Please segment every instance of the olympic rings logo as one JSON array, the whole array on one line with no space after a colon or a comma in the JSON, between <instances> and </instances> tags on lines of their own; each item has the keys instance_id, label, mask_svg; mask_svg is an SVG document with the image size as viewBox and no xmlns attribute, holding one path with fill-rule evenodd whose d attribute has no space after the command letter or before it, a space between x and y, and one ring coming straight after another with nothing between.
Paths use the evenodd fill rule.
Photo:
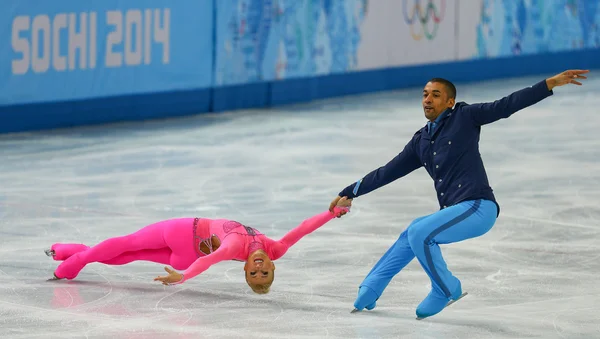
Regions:
<instances>
[{"instance_id":1,"label":"olympic rings logo","mask_svg":"<svg viewBox=\"0 0 600 339\"><path fill-rule=\"evenodd\" d=\"M446 1L444 0L427 0L424 5L421 0L412 0L412 7L410 10L408 4L410 0L403 0L403 15L405 23L410 27L410 33L414 40L420 40L424 37L428 40L433 40L437 33L439 26L445 15ZM434 4L439 2L439 8Z\"/></svg>"}]
</instances>

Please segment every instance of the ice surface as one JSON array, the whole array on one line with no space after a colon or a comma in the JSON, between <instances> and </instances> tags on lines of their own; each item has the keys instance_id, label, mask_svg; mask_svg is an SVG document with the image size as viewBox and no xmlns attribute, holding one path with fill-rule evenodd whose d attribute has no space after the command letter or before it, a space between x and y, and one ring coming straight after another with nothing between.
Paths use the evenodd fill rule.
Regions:
<instances>
[{"instance_id":1,"label":"ice surface","mask_svg":"<svg viewBox=\"0 0 600 339\"><path fill-rule=\"evenodd\" d=\"M429 291L429 280L415 260L393 280L374 311L350 314L359 282L413 218L436 211L437 205L432 182L422 169L355 201L350 215L333 221L302 240L278 261L277 276L270 295L254 295L244 282L241 262L222 262L183 285L165 287L151 280L164 272L161 264L138 262L123 266L88 265L75 281L47 281L57 264L42 252L53 242L80 242L92 245L106 238L130 233L149 223L174 217L219 217L237 219L277 238L306 218L323 211L339 190L396 155L417 129L425 124L420 104L420 89L339 99L267 111L240 112L137 124L126 124L0 137L0 338L529 338L600 338L600 198L599 81L591 79L582 87L558 88L554 96L509 118L483 128L481 151L503 213L492 230L483 237L443 247L445 258L469 295L433 318L415 321L415 308ZM459 86L459 99L469 102L493 100L544 78L540 77Z\"/></svg>"}]
</instances>

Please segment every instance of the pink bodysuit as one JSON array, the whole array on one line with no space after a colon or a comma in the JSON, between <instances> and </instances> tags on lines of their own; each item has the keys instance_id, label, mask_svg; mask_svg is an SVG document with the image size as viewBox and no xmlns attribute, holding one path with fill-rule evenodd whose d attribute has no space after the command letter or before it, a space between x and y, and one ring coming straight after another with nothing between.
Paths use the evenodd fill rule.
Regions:
<instances>
[{"instance_id":1,"label":"pink bodysuit","mask_svg":"<svg viewBox=\"0 0 600 339\"><path fill-rule=\"evenodd\" d=\"M250 254L259 249L264 250L272 261L284 256L287 250L301 239L348 209L336 206L333 213L326 211L305 220L278 240L271 239L255 229L235 221L224 219L184 218L168 220L149 225L132 234L108 239L92 247L80 244L53 244L54 260L64 260L55 271L56 278L74 279L87 264L97 262L112 265L121 265L138 260L150 261L169 265L178 270L183 270L184 279L180 283L193 278L218 262L228 260L246 261Z\"/></svg>"}]
</instances>

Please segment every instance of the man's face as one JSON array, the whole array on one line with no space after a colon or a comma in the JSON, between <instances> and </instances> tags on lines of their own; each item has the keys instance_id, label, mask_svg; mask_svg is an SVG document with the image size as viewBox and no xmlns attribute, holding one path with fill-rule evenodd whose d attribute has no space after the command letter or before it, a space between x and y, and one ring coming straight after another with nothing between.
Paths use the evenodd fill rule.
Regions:
<instances>
[{"instance_id":1,"label":"man's face","mask_svg":"<svg viewBox=\"0 0 600 339\"><path fill-rule=\"evenodd\" d=\"M422 103L425 115L428 120L433 121L443 112L448 108L452 108L455 103L455 99L448 96L448 92L445 85L441 83L435 82L428 82L424 88L423 91Z\"/></svg>"}]
</instances>

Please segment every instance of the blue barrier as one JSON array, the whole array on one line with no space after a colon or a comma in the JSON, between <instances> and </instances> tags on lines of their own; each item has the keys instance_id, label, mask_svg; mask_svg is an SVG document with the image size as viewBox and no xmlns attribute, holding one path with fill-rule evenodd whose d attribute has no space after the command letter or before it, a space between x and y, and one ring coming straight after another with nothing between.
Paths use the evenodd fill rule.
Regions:
<instances>
[{"instance_id":1,"label":"blue barrier","mask_svg":"<svg viewBox=\"0 0 600 339\"><path fill-rule=\"evenodd\" d=\"M284 9L278 8L278 2L267 0L184 0L175 2L163 0L107 0L93 6L70 0L52 4L31 0L10 1L0 4L0 21L10 23L10 29L0 28L0 39L4 47L0 56L0 133L68 127L103 123L173 117L200 113L275 106L331 97L420 86L433 77L446 77L458 83L501 78L556 73L568 68L600 69L600 36L592 30L564 35L554 51L545 41L534 49L529 42L524 46L512 36L499 39L497 35L481 36L497 23L484 18L470 30L477 30L478 44L473 55L459 60L361 70L356 67L358 43L366 38L356 29L367 12L365 0L300 0L288 3ZM589 24L595 20L591 13L600 12L592 0L584 0L579 18ZM523 18L524 8L516 8L521 29L548 35ZM311 43L320 28L329 40ZM408 46L425 46L422 42L402 40ZM404 6L396 0L390 0L389 6ZM280 63L286 67L286 72L278 73ZM314 22L310 24L305 21L307 12ZM458 51L458 41L449 42ZM537 41L535 37L525 36L530 41ZM578 27L573 21L569 27Z\"/></svg>"}]
</instances>

